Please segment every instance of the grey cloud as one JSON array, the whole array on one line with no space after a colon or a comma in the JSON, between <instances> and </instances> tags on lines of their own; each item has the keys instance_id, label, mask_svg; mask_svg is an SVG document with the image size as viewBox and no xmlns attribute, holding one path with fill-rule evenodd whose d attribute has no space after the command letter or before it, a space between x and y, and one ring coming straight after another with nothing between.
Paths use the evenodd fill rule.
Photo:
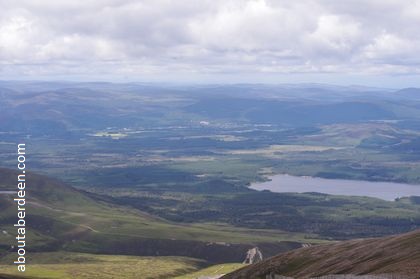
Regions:
<instances>
[{"instance_id":1,"label":"grey cloud","mask_svg":"<svg viewBox=\"0 0 420 279\"><path fill-rule=\"evenodd\" d=\"M417 74L420 57L420 36L417 30L420 23L420 1L376 0L360 1L306 0L302 1L248 0L205 0L201 1L183 0L179 1L159 0L152 1L116 0L92 1L64 1L42 0L0 1L0 69L3 76L26 75L30 76L67 75L121 75L128 76L186 74L263 73L296 74L307 73L360 73L386 75L401 74Z\"/></svg>"}]
</instances>

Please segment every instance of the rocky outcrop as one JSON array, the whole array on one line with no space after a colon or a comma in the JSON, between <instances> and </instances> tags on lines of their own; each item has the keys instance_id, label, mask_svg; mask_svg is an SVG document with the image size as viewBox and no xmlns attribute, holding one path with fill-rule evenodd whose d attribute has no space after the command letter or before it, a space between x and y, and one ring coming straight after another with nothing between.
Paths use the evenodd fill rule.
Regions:
<instances>
[{"instance_id":1,"label":"rocky outcrop","mask_svg":"<svg viewBox=\"0 0 420 279\"><path fill-rule=\"evenodd\" d=\"M262 253L258 247L254 247L254 248L248 250L246 256L245 261L244 259L243 264L252 264L260 262L263 260L263 256Z\"/></svg>"}]
</instances>

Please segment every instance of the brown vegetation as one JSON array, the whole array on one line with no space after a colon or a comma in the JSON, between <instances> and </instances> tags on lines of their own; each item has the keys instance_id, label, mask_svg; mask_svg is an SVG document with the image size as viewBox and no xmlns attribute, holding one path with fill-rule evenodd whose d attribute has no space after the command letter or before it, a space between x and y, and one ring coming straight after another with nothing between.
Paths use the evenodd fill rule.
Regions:
<instances>
[{"instance_id":1,"label":"brown vegetation","mask_svg":"<svg viewBox=\"0 0 420 279\"><path fill-rule=\"evenodd\" d=\"M290 276L296 278L308 278L334 274L352 274L356 275L377 274L392 274L398 276L412 278L420 278L420 229L409 233L388 237L348 241L302 248L289 252L281 254L256 264L250 265L230 274L224 276L223 279L237 279L244 278L248 279L257 278L267 278L266 275L275 274L285 276Z\"/></svg>"}]
</instances>

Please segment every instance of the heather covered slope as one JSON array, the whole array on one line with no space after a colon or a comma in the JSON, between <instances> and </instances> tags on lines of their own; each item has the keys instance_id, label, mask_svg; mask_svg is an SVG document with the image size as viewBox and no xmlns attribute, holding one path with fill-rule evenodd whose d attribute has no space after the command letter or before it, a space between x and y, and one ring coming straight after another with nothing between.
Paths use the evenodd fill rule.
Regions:
<instances>
[{"instance_id":1,"label":"heather covered slope","mask_svg":"<svg viewBox=\"0 0 420 279\"><path fill-rule=\"evenodd\" d=\"M309 247L310 248L302 248L275 256L262 262L252 265L246 267L222 277L224 279L240 279L264 278L269 273L298 278L307 278L333 274L354 274L358 275L367 274L392 274L416 278L420 278L420 229L409 233L388 237L348 241Z\"/></svg>"}]
</instances>

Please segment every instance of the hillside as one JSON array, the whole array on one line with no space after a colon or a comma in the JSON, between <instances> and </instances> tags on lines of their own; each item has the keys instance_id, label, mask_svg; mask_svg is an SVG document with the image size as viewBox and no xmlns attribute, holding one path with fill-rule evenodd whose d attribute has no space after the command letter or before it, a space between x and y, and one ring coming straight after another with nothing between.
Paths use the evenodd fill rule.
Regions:
<instances>
[{"instance_id":1,"label":"hillside","mask_svg":"<svg viewBox=\"0 0 420 279\"><path fill-rule=\"evenodd\" d=\"M267 275L274 274L291 277L300 278L307 278L335 274L353 274L357 275L374 274L389 274L398 275L402 278L409 277L420 278L420 229L409 233L388 237L359 240L353 240L298 249L293 251L281 254L256 264L245 267L239 270L224 276L223 279L239 279L266 278Z\"/></svg>"},{"instance_id":2,"label":"hillside","mask_svg":"<svg viewBox=\"0 0 420 279\"><path fill-rule=\"evenodd\" d=\"M229 226L206 224L175 224L128 207L98 200L84 192L73 188L57 180L44 176L31 173L27 174L27 244L31 252L68 251L91 253L149 256L183 256L203 259L212 262L241 262L247 250L256 245L264 247L267 255L273 255L280 252L300 247L301 244L296 241L280 241L287 238L279 231L243 229ZM17 218L17 208L13 201L14 195L6 192L15 190L17 172L6 169L0 169L0 229L3 233L0 243L0 265L2 261L2 255L9 254L11 245L15 245L15 229L13 225Z\"/></svg>"}]
</instances>

